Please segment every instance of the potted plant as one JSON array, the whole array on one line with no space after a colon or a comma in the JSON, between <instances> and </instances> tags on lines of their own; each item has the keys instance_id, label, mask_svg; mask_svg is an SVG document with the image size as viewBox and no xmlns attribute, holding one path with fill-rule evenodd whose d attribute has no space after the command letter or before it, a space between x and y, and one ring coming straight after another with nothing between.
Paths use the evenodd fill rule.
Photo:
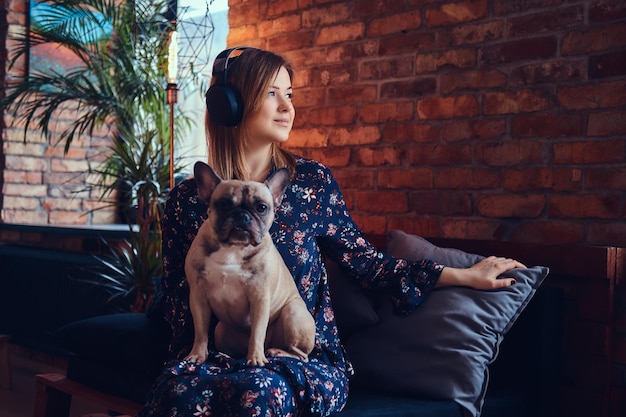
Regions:
<instances>
[{"instance_id":1,"label":"potted plant","mask_svg":"<svg viewBox=\"0 0 626 417\"><path fill-rule=\"evenodd\" d=\"M125 223L129 225L130 237L127 241L110 247L112 257L101 257L103 267L102 282L121 294L133 294L130 310L141 311L148 305L154 290L152 283L156 274L160 274L160 206L169 189L170 137L170 109L167 102L165 84L168 33L174 25L167 16L169 2L145 0L118 1L114 0L52 0L33 3L31 7L38 7L36 19L31 22L30 34L12 34L16 44L10 66L36 46L53 42L79 64L61 71L52 67L32 69L21 77L8 80L5 97L0 103L3 109L24 125L24 134L34 127L48 137L56 117L60 111L70 108L75 112L75 117L60 134L60 141L66 153L75 140L83 135L90 135L105 128L110 130L111 146L103 150L102 161L93 171L97 180L89 187L98 187L102 200L109 200L117 194L121 196L114 200ZM178 111L175 122L181 130L191 121Z\"/></svg>"}]
</instances>

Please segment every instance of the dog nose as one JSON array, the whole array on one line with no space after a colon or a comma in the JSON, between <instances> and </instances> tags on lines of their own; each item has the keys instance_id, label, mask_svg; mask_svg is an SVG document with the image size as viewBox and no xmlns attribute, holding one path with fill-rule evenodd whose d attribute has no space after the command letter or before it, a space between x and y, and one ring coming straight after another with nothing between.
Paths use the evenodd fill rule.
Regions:
<instances>
[{"instance_id":1,"label":"dog nose","mask_svg":"<svg viewBox=\"0 0 626 417\"><path fill-rule=\"evenodd\" d=\"M251 221L251 216L247 211L241 210L233 214L233 219L237 222L243 224L249 224Z\"/></svg>"}]
</instances>

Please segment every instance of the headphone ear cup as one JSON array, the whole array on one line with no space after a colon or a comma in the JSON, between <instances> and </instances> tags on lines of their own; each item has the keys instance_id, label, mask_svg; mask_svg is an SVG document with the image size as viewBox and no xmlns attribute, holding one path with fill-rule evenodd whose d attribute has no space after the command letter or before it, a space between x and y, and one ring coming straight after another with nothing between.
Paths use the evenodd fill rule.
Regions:
<instances>
[{"instance_id":1,"label":"headphone ear cup","mask_svg":"<svg viewBox=\"0 0 626 417\"><path fill-rule=\"evenodd\" d=\"M239 92L234 86L226 84L217 84L210 87L206 94L206 103L209 114L212 120L221 125L232 127L236 126L241 122L243 114L243 101Z\"/></svg>"}]
</instances>

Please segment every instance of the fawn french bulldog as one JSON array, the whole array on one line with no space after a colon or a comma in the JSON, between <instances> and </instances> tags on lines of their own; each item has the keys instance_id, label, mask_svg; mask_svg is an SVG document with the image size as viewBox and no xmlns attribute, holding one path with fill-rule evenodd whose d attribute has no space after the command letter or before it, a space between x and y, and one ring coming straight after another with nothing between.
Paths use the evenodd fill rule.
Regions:
<instances>
[{"instance_id":1,"label":"fawn french bulldog","mask_svg":"<svg viewBox=\"0 0 626 417\"><path fill-rule=\"evenodd\" d=\"M315 323L296 287L294 280L271 239L269 230L274 218L274 207L278 205L289 182L288 169L277 170L263 183L251 181L222 180L209 165L198 161L193 168L200 198L209 204L208 218L201 226L186 257L185 272L190 290L190 308L194 323L194 344L186 359L197 362L205 362L208 354L209 326L212 314L219 320L215 330L215 345L218 350L234 357L246 357L248 365L261 366L268 362L266 355L290 356L306 361L314 346L315 334Z\"/></svg>"}]
</instances>

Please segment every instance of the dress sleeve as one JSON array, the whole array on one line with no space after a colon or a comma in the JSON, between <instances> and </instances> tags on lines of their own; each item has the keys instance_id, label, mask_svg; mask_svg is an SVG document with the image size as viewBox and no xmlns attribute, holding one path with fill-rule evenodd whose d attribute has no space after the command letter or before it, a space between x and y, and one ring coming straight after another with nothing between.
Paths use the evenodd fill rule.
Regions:
<instances>
[{"instance_id":1,"label":"dress sleeve","mask_svg":"<svg viewBox=\"0 0 626 417\"><path fill-rule=\"evenodd\" d=\"M172 332L172 339L170 345L170 354L175 356L182 355L189 342L193 337L193 328L191 316L189 309L189 291L184 272L184 265L186 254L199 226L198 217L194 216L197 211L192 209L195 198L188 184L182 183L171 191L166 203L162 219L162 230L163 276L162 280L164 300L164 317L170 325Z\"/></svg>"},{"instance_id":2,"label":"dress sleeve","mask_svg":"<svg viewBox=\"0 0 626 417\"><path fill-rule=\"evenodd\" d=\"M377 249L373 244L366 240L361 230L356 226L347 209L345 201L337 183L332 174L328 170L325 188L329 205L326 211L328 221L325 232L318 240L325 255L339 264L344 271L356 279L362 287L372 289L389 288L396 313L407 315L413 311L433 289L444 267L430 260L424 260L413 262L403 259L395 258Z\"/></svg>"}]
</instances>

